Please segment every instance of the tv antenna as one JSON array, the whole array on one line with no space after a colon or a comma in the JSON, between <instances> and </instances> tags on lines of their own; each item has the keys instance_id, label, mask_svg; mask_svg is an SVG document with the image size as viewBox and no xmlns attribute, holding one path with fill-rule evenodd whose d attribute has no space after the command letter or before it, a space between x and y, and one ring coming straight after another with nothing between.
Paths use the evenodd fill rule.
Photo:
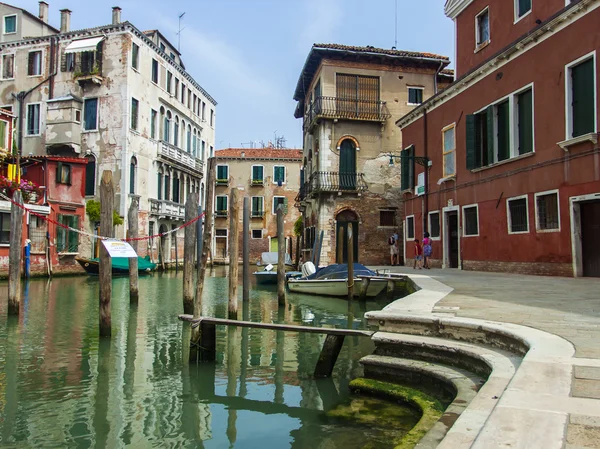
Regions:
<instances>
[{"instance_id":1,"label":"tv antenna","mask_svg":"<svg viewBox=\"0 0 600 449\"><path fill-rule=\"evenodd\" d=\"M397 48L397 41L398 21L398 4L397 0L395 0L395 36L394 45L393 49L396 50Z\"/></svg>"},{"instance_id":2,"label":"tv antenna","mask_svg":"<svg viewBox=\"0 0 600 449\"><path fill-rule=\"evenodd\" d=\"M183 16L187 13L183 12L180 16L179 14L179 30L177 34L178 36L178 50L180 53L181 35L182 31L186 28L185 27L183 28L181 27L181 23Z\"/></svg>"}]
</instances>

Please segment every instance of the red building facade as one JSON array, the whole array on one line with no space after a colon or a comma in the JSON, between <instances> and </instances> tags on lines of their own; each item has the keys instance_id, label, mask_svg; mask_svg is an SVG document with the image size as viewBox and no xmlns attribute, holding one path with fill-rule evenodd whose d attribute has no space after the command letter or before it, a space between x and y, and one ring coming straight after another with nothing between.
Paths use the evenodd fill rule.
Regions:
<instances>
[{"instance_id":1,"label":"red building facade","mask_svg":"<svg viewBox=\"0 0 600 449\"><path fill-rule=\"evenodd\" d=\"M598 64L600 0L567 1L563 0L448 0L445 13L455 21L457 80L448 88L396 122L402 130L404 156L425 156L431 161L427 170L408 157L403 167L405 253L410 257L414 239L421 239L426 230L433 238L433 265L475 270L575 276L600 276L600 150L598 146Z\"/></svg>"}]
</instances>

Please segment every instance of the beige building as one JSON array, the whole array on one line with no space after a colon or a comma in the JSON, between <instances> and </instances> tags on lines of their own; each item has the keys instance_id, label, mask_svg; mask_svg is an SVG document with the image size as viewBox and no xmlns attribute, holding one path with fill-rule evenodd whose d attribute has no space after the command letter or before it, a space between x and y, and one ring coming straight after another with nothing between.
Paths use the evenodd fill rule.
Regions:
<instances>
[{"instance_id":1,"label":"beige building","mask_svg":"<svg viewBox=\"0 0 600 449\"><path fill-rule=\"evenodd\" d=\"M290 238L294 237L293 226L300 214L293 204L300 187L300 172L302 160L302 149L250 148L243 149L231 148L215 151L215 178L214 227L212 253L215 263L225 263L229 261L228 250L230 194L233 187L240 189L240 220L242 216L243 199L246 196L250 198L250 261L259 260L261 252L278 251L276 211L279 204L283 204L286 211L284 227L288 253L295 250L295 243L290 247ZM240 224L240 259L242 255L242 228Z\"/></svg>"},{"instance_id":2,"label":"beige building","mask_svg":"<svg viewBox=\"0 0 600 449\"><path fill-rule=\"evenodd\" d=\"M336 263L338 244L343 244L344 263L347 258L347 241L338 242L339 229L343 227L347 236L348 223L352 223L354 231L354 260L366 264L389 263L388 237L397 231L400 236L403 194L400 185L400 166L390 166L390 154L399 155L402 148L400 131L394 126L395 121L453 80L452 73L444 69L449 63L449 58L434 54L328 44L317 44L312 47L299 78L294 96L297 103L295 118L303 118L303 160L302 187L297 198L297 205L304 215L305 251L309 252L320 232L325 231L321 253L321 264Z\"/></svg>"},{"instance_id":3,"label":"beige building","mask_svg":"<svg viewBox=\"0 0 600 449\"><path fill-rule=\"evenodd\" d=\"M139 199L139 226L141 235L164 232L182 224L184 217L184 204L189 192L198 192L203 202L205 165L214 148L216 116L216 102L187 71L177 49L157 30L142 32L129 22L121 20L121 8L106 9L109 25L71 31L71 11L62 9L60 30L48 25L48 4L40 1L39 16L34 15L20 8L0 3L1 32L0 47L0 106L17 115L17 141L23 155L48 155L88 158L85 193L87 199L98 199L98 187L103 170L111 170L115 186L115 209L125 220L124 226L117 227L117 237L125 237L127 211L133 199ZM175 236L162 241L165 261L173 260ZM140 254L153 249L156 256L157 248L140 245ZM83 227L89 231L93 224L87 222Z\"/></svg>"}]
</instances>

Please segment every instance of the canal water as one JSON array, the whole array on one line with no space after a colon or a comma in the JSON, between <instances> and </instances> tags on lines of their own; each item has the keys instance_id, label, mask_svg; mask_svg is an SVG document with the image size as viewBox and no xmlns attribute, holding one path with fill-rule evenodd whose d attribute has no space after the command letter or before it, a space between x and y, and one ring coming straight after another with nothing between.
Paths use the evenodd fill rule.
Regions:
<instances>
[{"instance_id":1,"label":"canal water","mask_svg":"<svg viewBox=\"0 0 600 449\"><path fill-rule=\"evenodd\" d=\"M112 339L98 339L98 281L94 277L79 277L31 280L25 287L20 316L7 318L7 283L0 283L0 398L0 446L12 448L38 447L111 448L125 447L208 448L386 448L415 425L418 417L412 410L384 402L350 395L347 383L362 373L358 360L373 350L369 338L347 337L332 379L314 380L312 375L324 337L316 334L275 332L266 330L217 327L217 359L215 363L188 364L185 349L190 330L176 319L182 311L182 274L170 273L140 277L140 305L129 307L127 278L113 279ZM302 324L314 326L365 329L364 312L384 307L386 300L361 302L289 294L286 308L278 308L275 288L266 291L252 286L248 308L240 307L240 316L255 321ZM228 281L223 267L216 267L207 278L203 300L203 314L226 318Z\"/></svg>"}]
</instances>

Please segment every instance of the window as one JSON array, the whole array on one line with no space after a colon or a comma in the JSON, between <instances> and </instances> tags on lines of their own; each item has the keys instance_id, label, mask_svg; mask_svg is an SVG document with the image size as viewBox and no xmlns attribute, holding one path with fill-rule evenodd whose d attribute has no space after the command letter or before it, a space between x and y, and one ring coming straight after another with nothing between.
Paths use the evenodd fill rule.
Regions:
<instances>
[{"instance_id":1,"label":"window","mask_svg":"<svg viewBox=\"0 0 600 449\"><path fill-rule=\"evenodd\" d=\"M161 42L160 45L160 50L164 52L165 52L166 48L164 43Z\"/></svg>"},{"instance_id":2,"label":"window","mask_svg":"<svg viewBox=\"0 0 600 449\"><path fill-rule=\"evenodd\" d=\"M75 70L76 58L76 53L67 53L64 57L65 64L64 66L64 70L62 71L70 72L74 72Z\"/></svg>"},{"instance_id":3,"label":"window","mask_svg":"<svg viewBox=\"0 0 600 449\"><path fill-rule=\"evenodd\" d=\"M443 169L444 177L448 177L456 175L455 156L455 150L456 146L455 139L455 125L453 124L442 130L443 140Z\"/></svg>"},{"instance_id":4,"label":"window","mask_svg":"<svg viewBox=\"0 0 600 449\"><path fill-rule=\"evenodd\" d=\"M204 101L202 101L201 112L201 117L202 121L206 121L205 116L205 107L206 105Z\"/></svg>"},{"instance_id":5,"label":"window","mask_svg":"<svg viewBox=\"0 0 600 449\"><path fill-rule=\"evenodd\" d=\"M276 215L279 205L283 205L284 214L285 213L287 213L287 204L288 202L286 197L274 196L273 198L272 209L272 213Z\"/></svg>"},{"instance_id":6,"label":"window","mask_svg":"<svg viewBox=\"0 0 600 449\"><path fill-rule=\"evenodd\" d=\"M40 109L41 105L38 103L34 104L27 104L27 135L31 136L40 134Z\"/></svg>"},{"instance_id":7,"label":"window","mask_svg":"<svg viewBox=\"0 0 600 449\"><path fill-rule=\"evenodd\" d=\"M205 141L201 141L201 159L204 160L205 158Z\"/></svg>"},{"instance_id":8,"label":"window","mask_svg":"<svg viewBox=\"0 0 600 449\"><path fill-rule=\"evenodd\" d=\"M173 202L178 203L180 202L180 181L179 177L175 174L174 173L172 184L173 184L172 189L172 198Z\"/></svg>"},{"instance_id":9,"label":"window","mask_svg":"<svg viewBox=\"0 0 600 449\"><path fill-rule=\"evenodd\" d=\"M197 157L198 151L198 138L196 135L196 131L194 128L193 135L193 139L192 137L193 143L193 149L192 149L194 158L195 157Z\"/></svg>"},{"instance_id":10,"label":"window","mask_svg":"<svg viewBox=\"0 0 600 449\"><path fill-rule=\"evenodd\" d=\"M532 89L527 89L527 90L517 95L517 111L518 131L518 151L519 155L533 152L533 93Z\"/></svg>"},{"instance_id":11,"label":"window","mask_svg":"<svg viewBox=\"0 0 600 449\"><path fill-rule=\"evenodd\" d=\"M213 157L214 153L214 147L212 146L210 146L210 150L209 152L210 156L208 157Z\"/></svg>"},{"instance_id":12,"label":"window","mask_svg":"<svg viewBox=\"0 0 600 449\"><path fill-rule=\"evenodd\" d=\"M560 230L560 217L559 212L558 191L552 192L535 193L536 221L536 227L537 231L556 231Z\"/></svg>"},{"instance_id":13,"label":"window","mask_svg":"<svg viewBox=\"0 0 600 449\"><path fill-rule=\"evenodd\" d=\"M8 128L9 130L9 125L8 121L0 120L0 149L4 151L8 151L9 149L8 139L9 135Z\"/></svg>"},{"instance_id":14,"label":"window","mask_svg":"<svg viewBox=\"0 0 600 449\"><path fill-rule=\"evenodd\" d=\"M6 54L2 56L2 79L6 80L7 79L14 79L14 54Z\"/></svg>"},{"instance_id":15,"label":"window","mask_svg":"<svg viewBox=\"0 0 600 449\"><path fill-rule=\"evenodd\" d=\"M17 29L17 15L7 15L9 16L4 16L4 31L3 29L4 34L11 34L16 33Z\"/></svg>"},{"instance_id":16,"label":"window","mask_svg":"<svg viewBox=\"0 0 600 449\"><path fill-rule=\"evenodd\" d=\"M229 179L228 172L228 166L226 165L217 165L216 174L217 172L217 177L216 181L219 182L228 182L228 177Z\"/></svg>"},{"instance_id":17,"label":"window","mask_svg":"<svg viewBox=\"0 0 600 449\"><path fill-rule=\"evenodd\" d=\"M528 14L531 10L532 4L532 0L515 0L515 20L517 21L521 18Z\"/></svg>"},{"instance_id":18,"label":"window","mask_svg":"<svg viewBox=\"0 0 600 449\"><path fill-rule=\"evenodd\" d=\"M528 213L528 203L527 196L520 197L512 198L507 199L508 223L509 234L524 233L529 232Z\"/></svg>"},{"instance_id":19,"label":"window","mask_svg":"<svg viewBox=\"0 0 600 449\"><path fill-rule=\"evenodd\" d=\"M252 168L252 184L262 185L263 184L264 168L262 165L253 165Z\"/></svg>"},{"instance_id":20,"label":"window","mask_svg":"<svg viewBox=\"0 0 600 449\"><path fill-rule=\"evenodd\" d=\"M175 60L175 54L171 52L170 54L170 58L173 60Z\"/></svg>"},{"instance_id":21,"label":"window","mask_svg":"<svg viewBox=\"0 0 600 449\"><path fill-rule=\"evenodd\" d=\"M84 99L84 130L89 131L97 130L98 120L97 114L98 98L92 98L90 99Z\"/></svg>"},{"instance_id":22,"label":"window","mask_svg":"<svg viewBox=\"0 0 600 449\"><path fill-rule=\"evenodd\" d=\"M423 101L423 88L412 87L408 87L408 104L413 105L417 105L422 103Z\"/></svg>"},{"instance_id":23,"label":"window","mask_svg":"<svg viewBox=\"0 0 600 449\"><path fill-rule=\"evenodd\" d=\"M353 118L369 116L372 114L379 114L380 84L379 77L365 76L338 73L336 76L336 105L337 113L345 118Z\"/></svg>"},{"instance_id":24,"label":"window","mask_svg":"<svg viewBox=\"0 0 600 449\"><path fill-rule=\"evenodd\" d=\"M157 188L157 198L158 200L162 200L163 190L163 174L159 172L158 171Z\"/></svg>"},{"instance_id":25,"label":"window","mask_svg":"<svg viewBox=\"0 0 600 449\"><path fill-rule=\"evenodd\" d=\"M401 189L402 191L414 188L414 157L415 149L414 145L412 145L401 151Z\"/></svg>"},{"instance_id":26,"label":"window","mask_svg":"<svg viewBox=\"0 0 600 449\"><path fill-rule=\"evenodd\" d=\"M158 85L159 69L158 61L154 59L152 61L152 66L151 81Z\"/></svg>"},{"instance_id":27,"label":"window","mask_svg":"<svg viewBox=\"0 0 600 449\"><path fill-rule=\"evenodd\" d=\"M406 219L406 240L414 240L415 238L414 220L414 216L407 216Z\"/></svg>"},{"instance_id":28,"label":"window","mask_svg":"<svg viewBox=\"0 0 600 449\"><path fill-rule=\"evenodd\" d=\"M174 92L173 93L176 99L178 97L179 87L179 83L180 83L178 78L175 78Z\"/></svg>"},{"instance_id":29,"label":"window","mask_svg":"<svg viewBox=\"0 0 600 449\"><path fill-rule=\"evenodd\" d=\"M181 102L184 103L185 103L186 93L186 87L182 82L181 91Z\"/></svg>"},{"instance_id":30,"label":"window","mask_svg":"<svg viewBox=\"0 0 600 449\"><path fill-rule=\"evenodd\" d=\"M191 105L192 92L191 89L188 89L187 106L189 109Z\"/></svg>"},{"instance_id":31,"label":"window","mask_svg":"<svg viewBox=\"0 0 600 449\"><path fill-rule=\"evenodd\" d=\"M252 238L255 239L262 239L263 237L263 230L261 229L253 229L252 232Z\"/></svg>"},{"instance_id":32,"label":"window","mask_svg":"<svg viewBox=\"0 0 600 449\"><path fill-rule=\"evenodd\" d=\"M133 68L137 70L139 69L139 46L133 42L132 47L132 61L131 63Z\"/></svg>"},{"instance_id":33,"label":"window","mask_svg":"<svg viewBox=\"0 0 600 449\"><path fill-rule=\"evenodd\" d=\"M225 216L227 215L228 205L228 197L223 195L224 196L217 196L216 199L216 212L218 216Z\"/></svg>"},{"instance_id":34,"label":"window","mask_svg":"<svg viewBox=\"0 0 600 449\"><path fill-rule=\"evenodd\" d=\"M136 192L136 186L137 164L137 159L134 157L132 157L130 163L130 184L129 193L131 194L135 194Z\"/></svg>"},{"instance_id":35,"label":"window","mask_svg":"<svg viewBox=\"0 0 600 449\"><path fill-rule=\"evenodd\" d=\"M2 212L0 215L0 244L10 244L10 232L11 226L10 222L11 217L10 213L6 213Z\"/></svg>"},{"instance_id":36,"label":"window","mask_svg":"<svg viewBox=\"0 0 600 449\"><path fill-rule=\"evenodd\" d=\"M33 51L29 52L28 59L28 76L40 76L42 73L42 51L40 50L38 51Z\"/></svg>"},{"instance_id":37,"label":"window","mask_svg":"<svg viewBox=\"0 0 600 449\"><path fill-rule=\"evenodd\" d=\"M479 236L478 210L478 205L471 205L469 206L463 206L463 224L464 222L463 235L466 236Z\"/></svg>"},{"instance_id":38,"label":"window","mask_svg":"<svg viewBox=\"0 0 600 449\"><path fill-rule=\"evenodd\" d=\"M81 123L81 110L77 109L76 111L75 109L75 117L74 119L76 123Z\"/></svg>"},{"instance_id":39,"label":"window","mask_svg":"<svg viewBox=\"0 0 600 449\"><path fill-rule=\"evenodd\" d=\"M131 127L133 130L137 130L138 128L139 103L137 99L133 98L132 97L131 106Z\"/></svg>"},{"instance_id":40,"label":"window","mask_svg":"<svg viewBox=\"0 0 600 449\"><path fill-rule=\"evenodd\" d=\"M74 253L78 252L79 234L73 231L57 226L57 251L60 253ZM58 222L64 225L75 229L79 229L79 216L75 215L70 215L58 214Z\"/></svg>"},{"instance_id":41,"label":"window","mask_svg":"<svg viewBox=\"0 0 600 449\"><path fill-rule=\"evenodd\" d=\"M167 111L167 113L164 118L163 131L163 140L168 143L170 142L170 132L171 118L172 116L170 111Z\"/></svg>"},{"instance_id":42,"label":"window","mask_svg":"<svg viewBox=\"0 0 600 449\"><path fill-rule=\"evenodd\" d=\"M174 126L173 139L173 144L174 146L178 146L179 142L179 119L177 115L175 118Z\"/></svg>"},{"instance_id":43,"label":"window","mask_svg":"<svg viewBox=\"0 0 600 449\"><path fill-rule=\"evenodd\" d=\"M56 178L56 183L60 184L64 184L71 185L71 180L72 168L70 164L66 164L59 161L57 165Z\"/></svg>"},{"instance_id":44,"label":"window","mask_svg":"<svg viewBox=\"0 0 600 449\"><path fill-rule=\"evenodd\" d=\"M157 115L157 111L152 109L151 112L150 134L150 136L153 139L157 138L156 137L156 131Z\"/></svg>"},{"instance_id":45,"label":"window","mask_svg":"<svg viewBox=\"0 0 600 449\"><path fill-rule=\"evenodd\" d=\"M213 127L214 125L214 110L211 109L210 112L210 126Z\"/></svg>"},{"instance_id":46,"label":"window","mask_svg":"<svg viewBox=\"0 0 600 449\"><path fill-rule=\"evenodd\" d=\"M90 155L86 157L87 161L85 175L86 176L85 181L85 196L91 196L95 195L96 177L96 162L94 157Z\"/></svg>"},{"instance_id":47,"label":"window","mask_svg":"<svg viewBox=\"0 0 600 449\"><path fill-rule=\"evenodd\" d=\"M482 46L490 41L489 15L489 9L486 9L476 16L476 43L477 47Z\"/></svg>"},{"instance_id":48,"label":"window","mask_svg":"<svg viewBox=\"0 0 600 449\"><path fill-rule=\"evenodd\" d=\"M251 216L254 217L262 217L264 214L264 197L260 196L253 196L252 198L251 211Z\"/></svg>"},{"instance_id":49,"label":"window","mask_svg":"<svg viewBox=\"0 0 600 449\"><path fill-rule=\"evenodd\" d=\"M170 200L171 184L170 185L171 181L169 174L165 174L163 180L164 178L164 199L168 201Z\"/></svg>"},{"instance_id":50,"label":"window","mask_svg":"<svg viewBox=\"0 0 600 449\"><path fill-rule=\"evenodd\" d=\"M596 88L595 73L595 54L581 62L577 62L569 66L565 73L567 73L567 103L568 107L567 128L567 139L574 138L590 133L596 132L596 115L595 92Z\"/></svg>"},{"instance_id":51,"label":"window","mask_svg":"<svg viewBox=\"0 0 600 449\"><path fill-rule=\"evenodd\" d=\"M166 82L166 91L171 94L172 82L172 73L169 71L167 71Z\"/></svg>"},{"instance_id":52,"label":"window","mask_svg":"<svg viewBox=\"0 0 600 449\"><path fill-rule=\"evenodd\" d=\"M285 166L274 166L273 173L273 182L276 183L285 183Z\"/></svg>"},{"instance_id":53,"label":"window","mask_svg":"<svg viewBox=\"0 0 600 449\"><path fill-rule=\"evenodd\" d=\"M439 239L440 237L440 215L438 211L434 211L436 212L430 212L429 215L429 227L430 237L433 239Z\"/></svg>"},{"instance_id":54,"label":"window","mask_svg":"<svg viewBox=\"0 0 600 449\"><path fill-rule=\"evenodd\" d=\"M384 227L396 227L396 211L394 210L380 210L380 221L379 226Z\"/></svg>"}]
</instances>

